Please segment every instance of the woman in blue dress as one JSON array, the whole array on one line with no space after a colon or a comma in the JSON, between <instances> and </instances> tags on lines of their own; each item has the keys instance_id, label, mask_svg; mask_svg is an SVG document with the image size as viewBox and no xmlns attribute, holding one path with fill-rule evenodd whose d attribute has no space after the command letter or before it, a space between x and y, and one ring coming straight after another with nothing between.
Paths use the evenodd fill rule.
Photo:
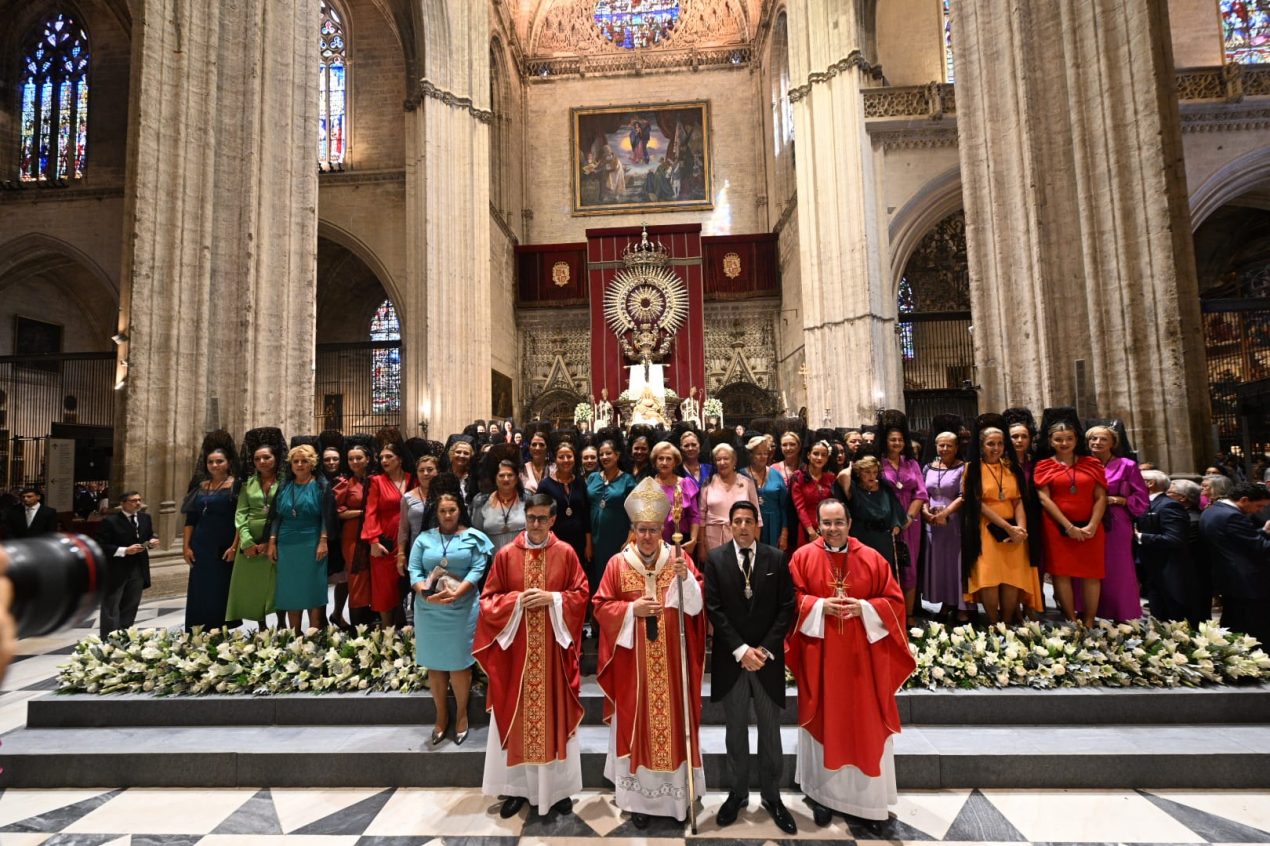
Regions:
<instances>
[{"instance_id":1,"label":"woman in blue dress","mask_svg":"<svg viewBox=\"0 0 1270 846\"><path fill-rule=\"evenodd\" d=\"M769 465L771 450L767 437L762 435L751 438L745 446L749 457L749 465L741 472L753 480L757 491L762 525L759 541L784 551L788 548L788 531L786 519L790 506L790 494L781 473Z\"/></svg>"},{"instance_id":2,"label":"woman in blue dress","mask_svg":"<svg viewBox=\"0 0 1270 846\"><path fill-rule=\"evenodd\" d=\"M465 507L460 497L448 491L437 495L434 504L438 526L423 532L416 538L409 558L409 577L417 598L414 608L416 659L418 664L428 669L429 683L436 707L436 719L430 742L435 746L441 742L449 726L447 691L452 685L456 701L455 744L462 745L468 734L468 700L471 682L472 650L479 609L479 584L493 556L494 547L488 536L470 527Z\"/></svg>"},{"instance_id":3,"label":"woman in blue dress","mask_svg":"<svg viewBox=\"0 0 1270 846\"><path fill-rule=\"evenodd\" d=\"M327 561L328 539L336 524L333 494L325 480L316 474L318 459L316 449L302 443L287 454L292 476L280 488L273 502L274 513L269 548L270 558L276 562L275 606L280 613L285 611L289 627L302 632L303 613L307 610L309 627L320 627L327 602Z\"/></svg>"},{"instance_id":4,"label":"woman in blue dress","mask_svg":"<svg viewBox=\"0 0 1270 846\"><path fill-rule=\"evenodd\" d=\"M595 592L609 560L621 550L628 540L630 521L624 507L625 500L636 484L635 478L621 469L622 446L616 438L605 438L597 446L599 469L587 477L587 490L590 509L590 522L593 554L591 564L587 572L591 593Z\"/></svg>"},{"instance_id":5,"label":"woman in blue dress","mask_svg":"<svg viewBox=\"0 0 1270 846\"><path fill-rule=\"evenodd\" d=\"M183 535L183 553L186 563L190 566L184 627L189 630L197 626L209 630L239 623L227 623L225 614L229 596L230 583L238 545L234 521L237 498L235 479L230 474L234 461L231 448L216 448L206 453L204 465L208 477L191 489L182 507L186 519Z\"/></svg>"}]
</instances>

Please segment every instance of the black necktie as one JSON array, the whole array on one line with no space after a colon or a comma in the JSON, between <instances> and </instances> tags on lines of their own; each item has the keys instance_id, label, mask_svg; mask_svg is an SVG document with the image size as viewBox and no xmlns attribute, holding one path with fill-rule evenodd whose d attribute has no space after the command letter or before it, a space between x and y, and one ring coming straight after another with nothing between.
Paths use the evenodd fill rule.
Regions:
<instances>
[{"instance_id":1,"label":"black necktie","mask_svg":"<svg viewBox=\"0 0 1270 846\"><path fill-rule=\"evenodd\" d=\"M752 564L751 557L752 551L749 547L741 550L743 558L742 567L745 580L745 584L744 593L747 600L752 598L751 580L752 574Z\"/></svg>"},{"instance_id":2,"label":"black necktie","mask_svg":"<svg viewBox=\"0 0 1270 846\"><path fill-rule=\"evenodd\" d=\"M136 514L130 514L129 519L132 525L135 537L139 539L139 528Z\"/></svg>"}]
</instances>

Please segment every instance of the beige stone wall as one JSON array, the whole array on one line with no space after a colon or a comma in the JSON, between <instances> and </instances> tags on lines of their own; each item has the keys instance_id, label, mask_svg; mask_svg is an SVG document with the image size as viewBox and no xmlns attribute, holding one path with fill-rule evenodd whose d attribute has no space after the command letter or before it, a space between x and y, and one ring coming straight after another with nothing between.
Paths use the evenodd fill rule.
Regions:
<instances>
[{"instance_id":1,"label":"beige stone wall","mask_svg":"<svg viewBox=\"0 0 1270 846\"><path fill-rule=\"evenodd\" d=\"M401 42L379 5L371 0L345 0L349 43L350 132L347 165L350 170L400 169L404 163L402 104L406 96L405 61Z\"/></svg>"},{"instance_id":2,"label":"beige stone wall","mask_svg":"<svg viewBox=\"0 0 1270 846\"><path fill-rule=\"evenodd\" d=\"M374 270L385 290L399 308L404 301L406 278L405 180L403 172L381 172L372 176L354 172L347 174L323 174L319 180L319 235L333 240L349 249Z\"/></svg>"},{"instance_id":3,"label":"beige stone wall","mask_svg":"<svg viewBox=\"0 0 1270 846\"><path fill-rule=\"evenodd\" d=\"M942 6L940 0L888 0L877 3L876 21L877 62L881 67L888 82L893 85L922 85L933 81L944 82L945 78Z\"/></svg>"},{"instance_id":4,"label":"beige stone wall","mask_svg":"<svg viewBox=\"0 0 1270 846\"><path fill-rule=\"evenodd\" d=\"M1218 65L1224 63L1224 49L1217 0L1168 0L1168 8L1175 67L1182 68Z\"/></svg>"},{"instance_id":5,"label":"beige stone wall","mask_svg":"<svg viewBox=\"0 0 1270 846\"><path fill-rule=\"evenodd\" d=\"M534 213L527 230L527 243L582 242L587 228L666 224L701 221L704 234L768 232L764 167L765 135L763 129L763 109L754 106L767 98L758 94L759 76L742 71L723 70L603 79L564 79L526 85L526 114L532 116L525 135L525 206ZM704 99L711 103L711 145L714 209L710 211L629 214L574 217L572 200L570 108L578 107L650 104Z\"/></svg>"}]
</instances>

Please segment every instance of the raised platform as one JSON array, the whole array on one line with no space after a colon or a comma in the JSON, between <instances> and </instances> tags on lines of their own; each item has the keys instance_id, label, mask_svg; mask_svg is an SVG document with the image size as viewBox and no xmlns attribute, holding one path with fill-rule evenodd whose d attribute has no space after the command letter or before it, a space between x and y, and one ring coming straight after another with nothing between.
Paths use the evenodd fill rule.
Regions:
<instances>
[{"instance_id":1,"label":"raised platform","mask_svg":"<svg viewBox=\"0 0 1270 846\"><path fill-rule=\"evenodd\" d=\"M427 694L156 698L136 696L43 696L28 703L28 727L5 735L0 749L1 787L174 786L480 786L487 733L480 702L472 702L472 734L462 747L448 740L434 749L427 744L434 710ZM895 740L897 776L901 789L996 787L1023 788L1270 788L1270 686L1189 690L913 691L899 695L904 730ZM580 734L585 785L601 788L608 729L601 723L602 697L592 680L583 683L586 714ZM706 703L701 738L708 785L726 785L721 708ZM783 732L786 786L793 786L796 706L792 696Z\"/></svg>"}]
</instances>

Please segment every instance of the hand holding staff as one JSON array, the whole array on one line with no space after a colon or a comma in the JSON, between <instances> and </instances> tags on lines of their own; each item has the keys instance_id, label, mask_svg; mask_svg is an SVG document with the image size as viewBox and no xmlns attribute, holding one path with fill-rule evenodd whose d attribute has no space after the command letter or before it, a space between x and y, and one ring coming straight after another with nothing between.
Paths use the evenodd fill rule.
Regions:
<instances>
[{"instance_id":1,"label":"hand holding staff","mask_svg":"<svg viewBox=\"0 0 1270 846\"><path fill-rule=\"evenodd\" d=\"M686 757L688 798L688 810L691 833L695 836L698 832L695 807L696 797L693 764L694 760L693 737L690 714L692 710L688 669L686 635L686 617L684 609L684 581L687 575L687 570L681 549L682 533L676 531L672 536L675 545L673 561L677 578L678 594L679 643L680 668Z\"/></svg>"}]
</instances>

